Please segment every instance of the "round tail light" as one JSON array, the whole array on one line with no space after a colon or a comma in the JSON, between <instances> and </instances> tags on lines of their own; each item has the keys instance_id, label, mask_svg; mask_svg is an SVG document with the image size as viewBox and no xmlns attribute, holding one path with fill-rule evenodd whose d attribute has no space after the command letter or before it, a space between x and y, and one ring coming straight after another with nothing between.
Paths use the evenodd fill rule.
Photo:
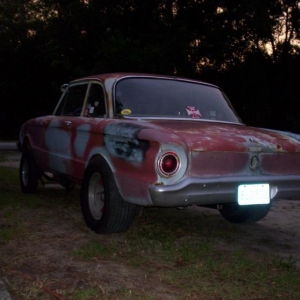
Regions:
<instances>
[{"instance_id":1,"label":"round tail light","mask_svg":"<svg viewBox=\"0 0 300 300\"><path fill-rule=\"evenodd\" d=\"M160 174L166 177L172 176L172 175L176 174L180 167L180 160L177 154L173 152L165 152L158 160L158 170Z\"/></svg>"}]
</instances>

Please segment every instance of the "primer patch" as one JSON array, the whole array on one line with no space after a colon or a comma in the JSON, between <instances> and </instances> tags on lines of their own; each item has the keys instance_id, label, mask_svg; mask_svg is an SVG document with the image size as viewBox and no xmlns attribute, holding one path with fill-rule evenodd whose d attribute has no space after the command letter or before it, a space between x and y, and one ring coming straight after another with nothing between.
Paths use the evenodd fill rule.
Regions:
<instances>
[{"instance_id":1,"label":"primer patch","mask_svg":"<svg viewBox=\"0 0 300 300\"><path fill-rule=\"evenodd\" d=\"M106 126L104 130L104 142L105 146L108 151L112 156L136 163L142 163L144 159L145 154L149 147L149 141L140 140L138 137L139 132L144 128L133 124L121 123L111 123Z\"/></svg>"}]
</instances>

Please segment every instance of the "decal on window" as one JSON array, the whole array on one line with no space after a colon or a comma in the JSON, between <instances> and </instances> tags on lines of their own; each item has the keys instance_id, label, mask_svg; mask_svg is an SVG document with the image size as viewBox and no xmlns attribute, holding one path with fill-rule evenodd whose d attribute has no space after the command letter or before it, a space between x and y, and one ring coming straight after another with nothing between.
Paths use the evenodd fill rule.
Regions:
<instances>
[{"instance_id":1,"label":"decal on window","mask_svg":"<svg viewBox=\"0 0 300 300\"><path fill-rule=\"evenodd\" d=\"M122 115L130 115L131 114L131 110L129 109L123 109L121 112Z\"/></svg>"},{"instance_id":2,"label":"decal on window","mask_svg":"<svg viewBox=\"0 0 300 300\"><path fill-rule=\"evenodd\" d=\"M193 106L187 106L186 109L188 116L192 116L192 118L199 118L201 117L201 113L200 113L199 109L197 109Z\"/></svg>"}]
</instances>

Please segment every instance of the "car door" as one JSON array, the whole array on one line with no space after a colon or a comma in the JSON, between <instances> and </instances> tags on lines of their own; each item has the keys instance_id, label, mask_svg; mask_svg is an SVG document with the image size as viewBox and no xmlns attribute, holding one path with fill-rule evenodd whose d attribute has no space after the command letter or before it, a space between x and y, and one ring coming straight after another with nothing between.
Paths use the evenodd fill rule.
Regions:
<instances>
[{"instance_id":1,"label":"car door","mask_svg":"<svg viewBox=\"0 0 300 300\"><path fill-rule=\"evenodd\" d=\"M72 140L79 123L82 121L80 116L83 114L84 104L88 86L88 82L73 83L69 86L61 99L54 113L54 117L50 119L47 128L45 139L46 146L48 153L49 161L48 159L49 169L55 172L71 175L73 170L72 163L74 155L72 149Z\"/></svg>"}]
</instances>

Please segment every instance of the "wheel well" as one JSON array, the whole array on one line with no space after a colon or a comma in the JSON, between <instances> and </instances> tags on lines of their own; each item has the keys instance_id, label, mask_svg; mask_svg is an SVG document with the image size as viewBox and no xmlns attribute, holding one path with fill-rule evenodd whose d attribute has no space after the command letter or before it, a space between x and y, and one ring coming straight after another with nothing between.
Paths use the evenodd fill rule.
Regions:
<instances>
[{"instance_id":1,"label":"wheel well","mask_svg":"<svg viewBox=\"0 0 300 300\"><path fill-rule=\"evenodd\" d=\"M86 168L95 160L99 158L103 160L113 172L114 168L112 164L108 159L108 158L100 154L96 154L91 157L86 165Z\"/></svg>"},{"instance_id":2,"label":"wheel well","mask_svg":"<svg viewBox=\"0 0 300 300\"><path fill-rule=\"evenodd\" d=\"M31 149L30 142L28 137L25 137L21 146L23 151Z\"/></svg>"}]
</instances>

